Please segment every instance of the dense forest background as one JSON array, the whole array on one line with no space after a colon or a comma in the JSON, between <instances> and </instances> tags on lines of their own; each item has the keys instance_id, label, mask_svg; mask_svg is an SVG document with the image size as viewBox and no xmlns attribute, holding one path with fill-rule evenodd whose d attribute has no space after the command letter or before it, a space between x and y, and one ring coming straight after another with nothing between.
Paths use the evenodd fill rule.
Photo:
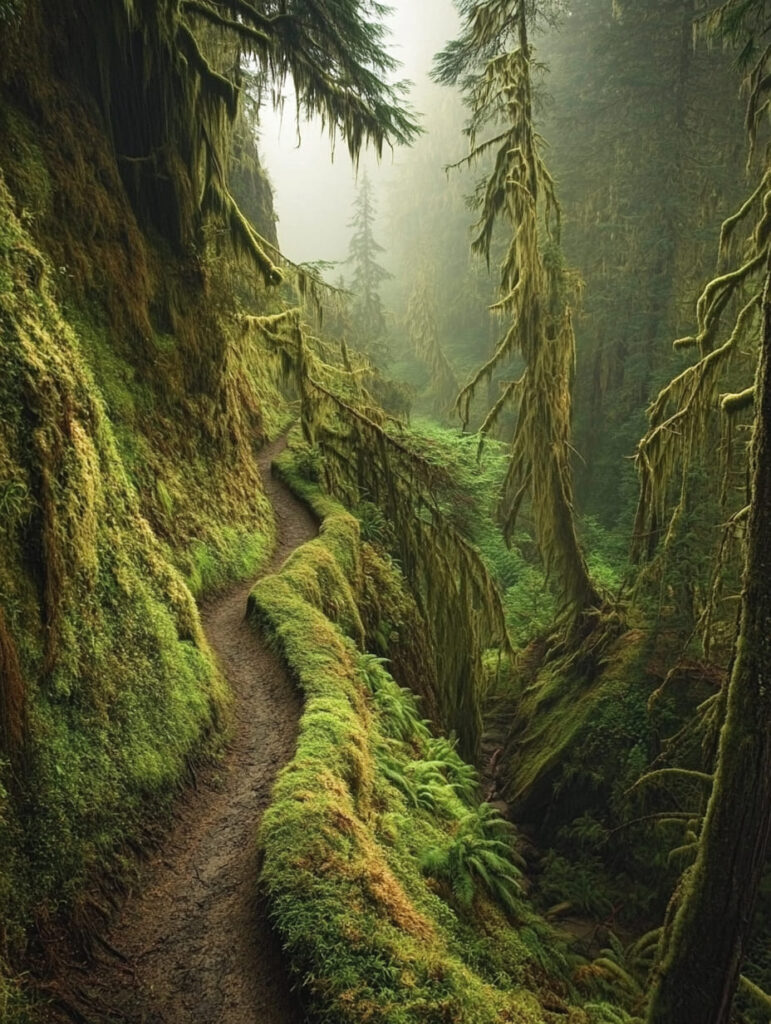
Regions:
<instances>
[{"instance_id":1,"label":"dense forest background","mask_svg":"<svg viewBox=\"0 0 771 1024\"><path fill-rule=\"evenodd\" d=\"M771 912L767 849L771 820L771 434L771 201L767 127L771 12L765 0L462 0L395 12L372 0L104 0L0 0L0 1018L14 1024L52 1020L276 1021L630 1024L762 1024L769 1020ZM201 871L166 844L181 814L195 846L209 827L196 787L244 830ZM349 184L335 193L313 147L298 148L304 171L290 180L270 138L279 116L306 139L321 127ZM164 890L163 864L179 878L182 912L157 908L164 941L145 945L152 923L132 901ZM238 970L273 983L280 994L237 1005ZM403 47L415 85L402 79L398 31L423 26ZM225 613L244 686L221 648ZM243 885L244 907L229 918L225 894Z\"/></svg>"}]
</instances>

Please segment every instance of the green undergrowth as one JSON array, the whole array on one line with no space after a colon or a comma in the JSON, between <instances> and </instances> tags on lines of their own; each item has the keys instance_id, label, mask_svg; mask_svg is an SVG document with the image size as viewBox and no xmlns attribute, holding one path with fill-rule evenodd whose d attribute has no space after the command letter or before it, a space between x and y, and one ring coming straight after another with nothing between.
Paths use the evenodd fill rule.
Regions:
<instances>
[{"instance_id":1,"label":"green undergrowth","mask_svg":"<svg viewBox=\"0 0 771 1024\"><path fill-rule=\"evenodd\" d=\"M432 732L412 691L398 684L385 661L364 649L367 596L362 570L370 545L361 539L359 520L299 476L290 456L283 456L280 470L321 521L319 537L295 551L279 574L260 580L250 595L250 620L272 638L301 690L305 701L296 756L280 775L259 833L264 859L262 879L303 996L314 1019L342 1024L367 1021L394 1024L445 1022L607 1022L626 1019L600 1007L581 1009L571 1003L568 964L550 928L533 913L521 891L521 869L514 830L479 798L477 773L459 757L452 742Z\"/></svg>"},{"instance_id":2,"label":"green undergrowth","mask_svg":"<svg viewBox=\"0 0 771 1024\"><path fill-rule=\"evenodd\" d=\"M544 574L531 532L526 528L516 529L510 547L506 543L497 520L497 506L508 458L505 445L488 439L480 451L478 436L442 426L430 419L415 419L412 430L422 456L449 470L453 488L441 497L444 514L479 550L489 570L501 589L510 637L517 647L525 647L530 640L551 630L556 616L556 601ZM591 576L603 590L612 595L618 591L628 562L623 548L627 541L607 531L594 519L588 518L580 524Z\"/></svg>"},{"instance_id":3,"label":"green undergrowth","mask_svg":"<svg viewBox=\"0 0 771 1024\"><path fill-rule=\"evenodd\" d=\"M580 668L559 658L544 661L535 647L519 660L510 679L511 727L502 758L503 791L519 821L531 823L544 856L536 883L543 908L558 907L560 913L593 920L605 927L639 935L660 923L670 893L685 863L674 854L686 841L689 823L677 820L692 802L698 808L700 791L691 794L665 777L654 784L638 785L681 721L675 703L659 689L662 681L651 660L651 637L642 629L628 630L605 651L602 662L587 679ZM677 701L685 702L685 694L679 691Z\"/></svg>"}]
</instances>

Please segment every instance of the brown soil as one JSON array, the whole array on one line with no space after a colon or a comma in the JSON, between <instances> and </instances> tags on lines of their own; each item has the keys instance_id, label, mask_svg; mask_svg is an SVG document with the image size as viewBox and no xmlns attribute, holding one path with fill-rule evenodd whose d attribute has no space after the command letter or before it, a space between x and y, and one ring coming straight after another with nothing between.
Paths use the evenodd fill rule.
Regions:
<instances>
[{"instance_id":1,"label":"brown soil","mask_svg":"<svg viewBox=\"0 0 771 1024\"><path fill-rule=\"evenodd\" d=\"M133 1024L302 1024L304 1018L292 987L258 887L258 854L254 837L278 771L294 754L301 703L277 655L269 651L243 617L252 583L239 585L200 609L206 634L234 694L233 735L225 761L216 775L203 781L182 800L174 826L143 872L142 889L127 901L117 921L105 937L105 957L81 976L69 978L78 1000L74 1015L93 1024L125 1020ZM310 514L270 472L270 462L286 444L282 438L262 451L260 461L266 490L275 510L278 530L277 551L267 572L275 571L294 549L318 532Z\"/></svg>"}]
</instances>

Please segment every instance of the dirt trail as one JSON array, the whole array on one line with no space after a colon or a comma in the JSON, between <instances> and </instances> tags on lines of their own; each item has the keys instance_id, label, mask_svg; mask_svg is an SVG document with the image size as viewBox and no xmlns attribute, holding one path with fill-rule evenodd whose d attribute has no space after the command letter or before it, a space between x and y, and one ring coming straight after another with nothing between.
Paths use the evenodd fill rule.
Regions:
<instances>
[{"instance_id":1,"label":"dirt trail","mask_svg":"<svg viewBox=\"0 0 771 1024\"><path fill-rule=\"evenodd\" d=\"M176 824L145 870L142 891L130 899L106 939L122 959L112 954L75 984L83 1000L82 1013L88 1022L128 1021L132 1024L302 1024L303 1016L291 990L277 940L271 931L265 904L258 895L255 832L277 773L294 753L301 703L278 657L267 649L243 617L251 584L244 583L201 608L204 630L234 693L234 735L224 764L215 778L202 782L182 803ZM286 444L283 438L262 450L260 463L266 490L275 510L278 532L277 550L268 571L276 570L291 552L318 532L308 511L270 473L270 463Z\"/></svg>"}]
</instances>

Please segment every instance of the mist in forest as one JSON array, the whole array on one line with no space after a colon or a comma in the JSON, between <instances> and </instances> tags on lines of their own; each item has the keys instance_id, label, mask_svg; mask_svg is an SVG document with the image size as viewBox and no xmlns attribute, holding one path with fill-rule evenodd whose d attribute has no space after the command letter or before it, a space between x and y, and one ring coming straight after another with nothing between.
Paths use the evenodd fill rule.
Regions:
<instances>
[{"instance_id":1,"label":"mist in forest","mask_svg":"<svg viewBox=\"0 0 771 1024\"><path fill-rule=\"evenodd\" d=\"M117 1020L199 1024L269 1021L645 1024L768 1024L771 1004L771 181L771 0L389 0L0 0L0 1024ZM335 142L317 121L296 123L298 109L346 130ZM384 139L381 160L363 144Z\"/></svg>"},{"instance_id":2,"label":"mist in forest","mask_svg":"<svg viewBox=\"0 0 771 1024\"><path fill-rule=\"evenodd\" d=\"M582 507L610 525L631 521L636 483L630 459L643 426L643 410L659 382L682 364L672 352L672 339L688 331L701 282L710 268L719 222L741 195L744 156L737 72L731 56L688 39L687 55L677 12L649 14L626 4L612 16L610 6L586 0L538 24L535 34L534 109L542 153L554 182L561 213L560 257L576 289L571 305L578 351L577 376L573 397L577 490ZM489 169L484 158L472 167L448 168L466 157L468 111L457 89L436 83L428 76L435 56L457 32L459 21L452 0L398 1L390 17L394 54L403 62L397 77L412 81L408 102L421 114L423 133L412 146L385 150L381 161L367 150L353 168L343 141L334 151L318 123L297 124L290 94L282 112L263 108L260 144L274 188L280 246L295 261L329 261L324 277L351 290L351 308L334 327L397 381L407 385L412 414L429 414L457 427L452 408L459 389L492 354L504 325L489 309L498 298L499 268L510 239L496 226L488 261L471 254L472 232L479 213L471 198ZM516 360L496 367L485 393L476 393L469 425L478 426L505 380L522 369ZM365 286L353 249L370 251ZM704 163L688 157L697 142L713 155ZM365 235L360 222L362 201L368 212Z\"/></svg>"},{"instance_id":3,"label":"mist in forest","mask_svg":"<svg viewBox=\"0 0 771 1024\"><path fill-rule=\"evenodd\" d=\"M334 148L327 132L316 122L296 122L294 94L287 85L283 110L275 111L267 103L262 109L260 146L275 190L275 205L279 220L278 230L283 251L294 261L344 261L347 257L351 232L349 228L357 182L366 170L378 200L380 221L387 219L386 192L390 185L399 179L399 170L411 155L403 150L385 148L380 161L372 151L363 152L358 168L352 165L345 143L338 140ZM423 116L423 127L428 132L434 130L429 109L441 89L430 81L429 72L434 54L451 38L457 29L458 19L452 0L395 0L389 20L392 33L392 52L402 65L396 72L396 80L410 80L409 103ZM456 152L447 154L445 163L464 149L459 135Z\"/></svg>"}]
</instances>

